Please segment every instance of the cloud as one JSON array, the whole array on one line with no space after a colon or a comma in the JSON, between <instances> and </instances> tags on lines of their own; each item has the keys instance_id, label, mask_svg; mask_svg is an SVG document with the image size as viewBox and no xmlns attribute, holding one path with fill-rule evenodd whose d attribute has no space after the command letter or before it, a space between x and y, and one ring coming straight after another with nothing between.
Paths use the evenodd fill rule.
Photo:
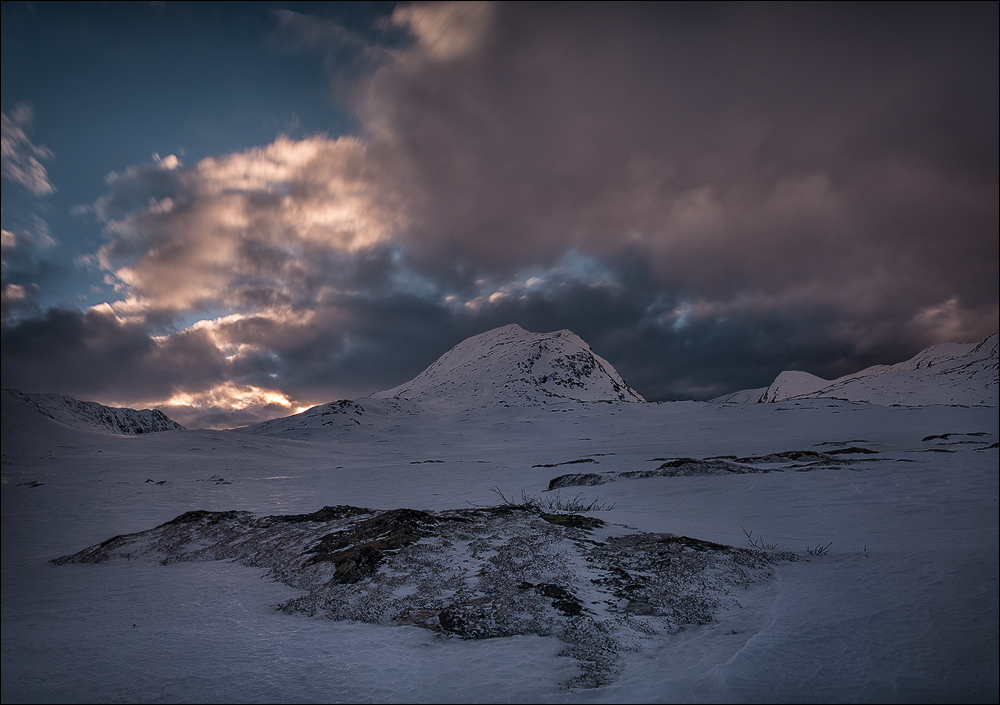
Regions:
<instances>
[{"instance_id":1,"label":"cloud","mask_svg":"<svg viewBox=\"0 0 1000 705\"><path fill-rule=\"evenodd\" d=\"M281 9L272 12L278 26L271 39L272 45L288 51L316 54L322 57L324 68L331 79L332 98L346 105L357 98L358 80L393 57L386 48L369 42L355 33L328 19L305 15L293 11Z\"/></svg>"},{"instance_id":2,"label":"cloud","mask_svg":"<svg viewBox=\"0 0 1000 705\"><path fill-rule=\"evenodd\" d=\"M280 415L296 412L301 405L288 396L262 389L242 379L247 376L244 363L249 351L233 349L232 340L221 340L203 325L161 336L146 322L117 316L109 305L101 305L85 312L51 309L42 317L3 328L3 387L60 392L113 405L139 407L158 406L169 407L179 421L196 427L229 413L228 426L242 418L260 421L259 414ZM258 370L258 377L267 379L266 370Z\"/></svg>"},{"instance_id":3,"label":"cloud","mask_svg":"<svg viewBox=\"0 0 1000 705\"><path fill-rule=\"evenodd\" d=\"M0 295L0 312L5 320L13 316L18 312L25 309L31 310L30 301L30 291L23 286L16 284L10 284L4 283Z\"/></svg>"},{"instance_id":4,"label":"cloud","mask_svg":"<svg viewBox=\"0 0 1000 705\"><path fill-rule=\"evenodd\" d=\"M58 243L52 236L46 222L33 213L29 221L30 229L9 230L4 227L0 232L0 275L2 279L2 304L0 308L0 320L6 322L25 316L37 315L42 289L36 282L50 266L44 259L45 252L55 247Z\"/></svg>"},{"instance_id":5,"label":"cloud","mask_svg":"<svg viewBox=\"0 0 1000 705\"><path fill-rule=\"evenodd\" d=\"M923 305L952 298L954 285L974 270L980 293L997 288L982 263L996 261L996 105L983 105L982 88L993 93L994 62L984 61L982 36L957 60L945 30L975 35L974 18L937 10L918 11L902 28L885 32L893 18L827 6L785 7L585 5L573 10L513 4L492 7L471 32L443 20L453 6L412 6L396 12L418 38L416 50L376 72L361 110L374 138L389 143L407 182L410 242L430 259L459 256L487 270L554 262L571 247L608 258L632 247L648 255L659 283L731 299L745 290L792 291L816 281L824 283L830 304L851 307L839 294L843 281L881 287L880 278L905 252L909 265L894 277L895 295L912 295ZM462 52L433 52L425 47L447 44L449 36L462 45ZM964 247L943 247L960 220ZM961 301L973 301L979 293L966 291Z\"/></svg>"},{"instance_id":6,"label":"cloud","mask_svg":"<svg viewBox=\"0 0 1000 705\"><path fill-rule=\"evenodd\" d=\"M287 414L333 399L358 397L406 381L444 351L438 348L443 338L453 345L471 333L468 329L457 330L443 310L423 300L398 293L376 294L355 293L328 300L305 312L284 310L228 315L163 332L157 323L136 315L120 315L107 303L84 311L51 309L42 316L2 327L2 383L4 387L59 392L112 405L138 408L161 406L185 426L235 426Z\"/></svg>"},{"instance_id":7,"label":"cloud","mask_svg":"<svg viewBox=\"0 0 1000 705\"><path fill-rule=\"evenodd\" d=\"M19 103L10 114L2 112L2 139L0 139L0 153L2 157L2 173L4 177L24 187L36 196L47 196L55 191L44 166L40 160L51 159L54 155L47 147L33 144L29 136L33 122L33 109L28 103Z\"/></svg>"},{"instance_id":8,"label":"cloud","mask_svg":"<svg viewBox=\"0 0 1000 705\"><path fill-rule=\"evenodd\" d=\"M397 6L391 17L391 22L408 30L416 40L416 47L410 52L431 61L449 61L466 55L476 50L488 34L495 9L495 2L451 2L447 3L419 3ZM414 56L408 56L406 60L413 61Z\"/></svg>"},{"instance_id":9,"label":"cloud","mask_svg":"<svg viewBox=\"0 0 1000 705\"><path fill-rule=\"evenodd\" d=\"M831 379L873 363L902 360L932 342L980 340L998 329L998 183L996 5L896 6L659 4L507 4L400 5L388 22L410 40L378 48L330 22L283 11L276 15L283 43L323 56L340 100L348 101L361 126L355 137L288 139L187 165L172 155L110 175L106 193L93 207L108 240L95 257L122 298L86 313L57 312L4 329L4 377L29 388L44 382L120 400L151 400L168 405L189 424L250 420L338 397L355 396L401 384L466 336L514 321L532 330L574 329L649 399L700 398L769 383L782 369L802 369ZM59 351L37 352L65 337Z\"/></svg>"},{"instance_id":10,"label":"cloud","mask_svg":"<svg viewBox=\"0 0 1000 705\"><path fill-rule=\"evenodd\" d=\"M347 137L333 140L320 136L297 141L282 137L269 145L217 159L205 159L190 168L179 167L174 156L109 177L109 193L96 204L95 211L105 219L109 241L97 253L99 264L114 277L130 309L181 312L216 309L247 311L312 305L324 295L344 257L377 246L389 237L397 219L390 209L374 197L373 167L360 140Z\"/></svg>"},{"instance_id":11,"label":"cloud","mask_svg":"<svg viewBox=\"0 0 1000 705\"><path fill-rule=\"evenodd\" d=\"M912 345L938 341L945 328L927 325L923 311L950 304L965 336L984 337L997 327L997 84L994 37L987 32L996 9L921 7L903 18L887 8L841 9L834 6L586 5L566 14L557 8L508 4L494 7L461 52L448 56L416 51L375 73L361 109L373 139L389 143L407 181L408 242L423 263L462 261L481 272L516 272L534 265L550 266L571 249L610 261L645 260L655 287L736 315L757 316L759 306L817 315L836 310L858 350L882 349L900 334ZM404 14L421 47L427 26L448 34L438 6L418 6Z\"/></svg>"},{"instance_id":12,"label":"cloud","mask_svg":"<svg viewBox=\"0 0 1000 705\"><path fill-rule=\"evenodd\" d=\"M4 272L17 265L34 257L39 253L52 248L58 244L51 234L45 221L36 216L33 220L33 232L27 230L15 231L2 229L2 243L0 247L2 254L2 267Z\"/></svg>"},{"instance_id":13,"label":"cloud","mask_svg":"<svg viewBox=\"0 0 1000 705\"><path fill-rule=\"evenodd\" d=\"M17 188L4 187L2 242L0 249L0 271L2 275L2 303L0 307L0 320L7 322L25 316L37 315L42 291L37 282L44 269L50 266L44 259L44 253L58 244L44 219L38 215L39 199L54 193L55 189L41 160L53 158L53 153L47 148L33 143L29 136L33 126L33 111L30 104L22 102L16 105L10 115L2 113L2 160L2 173L4 178L25 189L27 193Z\"/></svg>"}]
</instances>

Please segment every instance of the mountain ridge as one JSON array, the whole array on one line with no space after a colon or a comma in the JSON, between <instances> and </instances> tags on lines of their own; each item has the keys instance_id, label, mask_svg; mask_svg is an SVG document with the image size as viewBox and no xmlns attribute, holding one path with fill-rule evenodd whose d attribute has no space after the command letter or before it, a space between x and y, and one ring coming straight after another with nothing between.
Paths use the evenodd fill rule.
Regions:
<instances>
[{"instance_id":1,"label":"mountain ridge","mask_svg":"<svg viewBox=\"0 0 1000 705\"><path fill-rule=\"evenodd\" d=\"M78 429L123 435L139 435L174 430L187 430L157 409L146 409L140 410L124 407L111 407L94 402L82 401L70 396L51 393L25 393L15 389L2 389L4 402L22 405L65 426Z\"/></svg>"},{"instance_id":2,"label":"mountain ridge","mask_svg":"<svg viewBox=\"0 0 1000 705\"><path fill-rule=\"evenodd\" d=\"M876 365L833 380L827 380L802 371L783 371L768 387L761 390L744 390L711 399L715 403L770 403L801 399L828 398L888 405L911 405L948 404L998 406L998 377L1000 370L998 355L1000 335L994 334L977 343L945 343L929 346L907 360L891 365Z\"/></svg>"}]
</instances>

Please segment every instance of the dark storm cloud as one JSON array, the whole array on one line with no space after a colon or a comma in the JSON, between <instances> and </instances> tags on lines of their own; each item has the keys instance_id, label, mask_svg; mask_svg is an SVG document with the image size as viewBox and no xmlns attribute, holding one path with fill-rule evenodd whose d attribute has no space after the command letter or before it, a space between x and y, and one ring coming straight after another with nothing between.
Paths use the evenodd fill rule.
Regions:
<instances>
[{"instance_id":1,"label":"dark storm cloud","mask_svg":"<svg viewBox=\"0 0 1000 705\"><path fill-rule=\"evenodd\" d=\"M402 173L409 173L411 244L437 258L457 255L487 269L554 261L571 246L604 256L631 245L650 253L661 286L692 288L713 299L758 289L793 296L800 287L850 310L863 295L915 296L914 310L958 296L985 312L996 297L997 146L995 7L786 5L518 5L496 5L475 30L450 26L440 7L411 8L404 18L419 40L406 60L378 71L360 110L376 139L388 134ZM453 54L432 51L441 36L464 31L476 36ZM894 270L887 289L880 272Z\"/></svg>"},{"instance_id":2,"label":"dark storm cloud","mask_svg":"<svg viewBox=\"0 0 1000 705\"><path fill-rule=\"evenodd\" d=\"M196 385L206 376L211 375L210 343L195 332L175 337L166 349L159 349L146 324L123 322L109 311L91 310L85 313L70 310L50 309L44 317L3 328L3 386L42 391L56 391L86 398L96 396L133 400L143 398L168 396L181 371L195 375L191 382Z\"/></svg>"},{"instance_id":3,"label":"dark storm cloud","mask_svg":"<svg viewBox=\"0 0 1000 705\"><path fill-rule=\"evenodd\" d=\"M460 262L471 271L499 276L535 265L551 265L571 249L612 262L634 256L648 263L651 287L666 301L678 302L653 349L669 360L681 341L706 361L713 359L712 339L691 340L692 331L671 327L681 315L735 331L781 319L782 340L759 351L782 367L802 365L817 373L849 372L883 354L898 360L936 341L981 339L997 329L997 7L992 5L584 5L503 4L454 22L449 6L415 6L396 15L416 36L416 46L400 62L379 69L359 110L369 128L373 152L391 151L394 181L405 178L407 232L402 235L414 259L430 270ZM547 327L565 325L554 316Z\"/></svg>"}]
</instances>

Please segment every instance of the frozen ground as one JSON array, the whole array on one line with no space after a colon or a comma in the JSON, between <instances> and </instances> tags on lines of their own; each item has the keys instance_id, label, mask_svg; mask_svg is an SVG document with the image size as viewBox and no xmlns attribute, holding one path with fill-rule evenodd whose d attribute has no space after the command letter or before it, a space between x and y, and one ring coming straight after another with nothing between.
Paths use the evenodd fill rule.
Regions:
<instances>
[{"instance_id":1,"label":"frozen ground","mask_svg":"<svg viewBox=\"0 0 1000 705\"><path fill-rule=\"evenodd\" d=\"M173 431L128 438L80 430L4 407L2 486L2 697L4 702L260 702L267 701L582 702L996 702L998 695L998 407L887 407L823 399L773 404L556 404L532 408L391 410L385 407L354 422L345 414L322 417L339 423L274 426L265 432ZM509 497L546 497L550 479L576 471L617 474L613 483L560 489L561 494L615 505L589 514L611 524L605 533L666 532L745 548L744 527L780 551L797 552L801 559L776 563L772 578L743 591L709 623L648 637L619 655L616 679L597 688L566 688L581 668L558 637L526 635L469 641L417 627L334 621L273 608L306 593L270 579L266 570L225 561L159 563L147 560L58 565L48 562L117 536L152 528L190 510L244 510L259 516L315 512L326 504L439 511L497 504L496 486ZM778 472L627 478L622 473L659 468L664 458L762 455L790 450L832 450L860 446L878 453L840 455L853 461ZM831 543L825 556L809 556L806 548Z\"/></svg>"}]
</instances>

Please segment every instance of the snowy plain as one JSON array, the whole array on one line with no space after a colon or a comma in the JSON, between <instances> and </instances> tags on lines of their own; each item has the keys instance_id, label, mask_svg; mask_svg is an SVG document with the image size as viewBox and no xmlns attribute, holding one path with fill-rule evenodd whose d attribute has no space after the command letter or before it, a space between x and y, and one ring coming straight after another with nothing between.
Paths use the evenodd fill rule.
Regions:
<instances>
[{"instance_id":1,"label":"snowy plain","mask_svg":"<svg viewBox=\"0 0 1000 705\"><path fill-rule=\"evenodd\" d=\"M370 398L357 401L366 414L307 414L253 429L170 431L129 436L71 428L3 397L2 522L2 702L997 702L1000 670L998 406L887 406L830 399L801 399L769 404L555 402L534 406L483 406ZM580 667L555 636L520 635L488 639L465 639L413 626L367 624L278 612L273 606L302 594L259 569L227 561L161 563L147 560L58 565L49 562L119 535L150 529L191 510L244 510L259 515L309 513L329 504L438 511L499 504L496 488L509 497L547 497L549 481L566 472L620 473L656 468L662 458L701 458L856 447L876 452L846 456L843 465L755 473L628 478L558 491L614 507L587 513L608 523L605 533L664 532L745 548L745 531L797 559L777 561L770 579L742 590L710 622L643 638L618 653L615 678L597 688L566 688ZM806 549L828 544L830 550L816 557Z\"/></svg>"}]
</instances>

